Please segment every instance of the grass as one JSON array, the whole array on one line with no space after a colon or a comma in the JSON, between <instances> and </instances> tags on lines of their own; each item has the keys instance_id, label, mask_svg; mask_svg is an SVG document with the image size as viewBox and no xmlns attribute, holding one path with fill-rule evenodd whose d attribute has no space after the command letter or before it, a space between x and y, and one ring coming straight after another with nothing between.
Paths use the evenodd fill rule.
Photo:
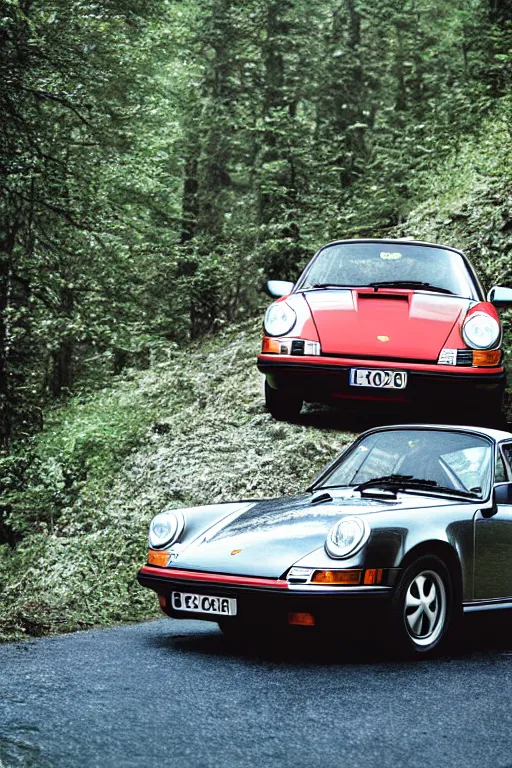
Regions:
<instances>
[{"instance_id":1,"label":"grass","mask_svg":"<svg viewBox=\"0 0 512 768\"><path fill-rule=\"evenodd\" d=\"M23 520L23 537L14 550L5 545L0 549L0 638L5 640L148 618L158 614L155 596L138 586L136 572L145 559L147 526L152 516L161 509L299 491L351 439L351 435L324 427L274 422L263 408L262 378L254 365L260 342L259 320L225 332L182 352L170 347L168 359L143 372L131 371L104 390L85 399L80 397L49 413L44 431L20 450L17 460L28 464L25 472L30 481L25 493L13 495L12 521Z\"/></svg>"},{"instance_id":2,"label":"grass","mask_svg":"<svg viewBox=\"0 0 512 768\"><path fill-rule=\"evenodd\" d=\"M275 423L263 408L262 378L254 365L260 342L259 319L225 331L181 351L171 344L148 371L128 371L99 392L78 396L66 405L47 412L44 431L18 447L14 455L0 465L0 477L11 512L5 522L17 533L17 546L0 545L0 639L5 640L148 618L158 614L155 597L139 587L134 576L145 559L147 526L152 516L162 509L299 491L353 436L326 422ZM467 141L430 182L430 198L414 210L395 234L463 247L474 262L488 287L496 282L512 286L512 143L508 123L495 119L480 139ZM508 348L512 337L510 314L503 313Z\"/></svg>"}]
</instances>

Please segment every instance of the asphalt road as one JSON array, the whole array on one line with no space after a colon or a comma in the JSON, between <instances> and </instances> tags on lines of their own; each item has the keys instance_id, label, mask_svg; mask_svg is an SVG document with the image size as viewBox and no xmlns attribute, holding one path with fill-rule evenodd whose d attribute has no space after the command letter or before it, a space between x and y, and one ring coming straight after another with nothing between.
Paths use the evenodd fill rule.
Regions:
<instances>
[{"instance_id":1,"label":"asphalt road","mask_svg":"<svg viewBox=\"0 0 512 768\"><path fill-rule=\"evenodd\" d=\"M0 646L0 768L31 767L121 768L251 766L262 768L277 766L337 768L422 768L448 766L507 768L512 764L512 619L502 617L495 621L472 618L465 626L463 649L433 661L401 662L374 653L370 647L379 643L378 632L367 648L331 648L318 641L294 640L272 647L239 648L224 638L214 624L165 620Z\"/></svg>"}]
</instances>

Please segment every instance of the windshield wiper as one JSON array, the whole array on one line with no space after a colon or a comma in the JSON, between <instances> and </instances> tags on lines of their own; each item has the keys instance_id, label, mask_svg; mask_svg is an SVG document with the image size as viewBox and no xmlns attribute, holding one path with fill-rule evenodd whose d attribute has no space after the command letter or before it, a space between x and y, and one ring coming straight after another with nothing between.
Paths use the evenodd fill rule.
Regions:
<instances>
[{"instance_id":1,"label":"windshield wiper","mask_svg":"<svg viewBox=\"0 0 512 768\"><path fill-rule=\"evenodd\" d=\"M423 288L428 290L445 294L454 295L451 290L426 282L410 280L391 280L387 281L381 281L368 283L368 287L372 287L376 289L383 287Z\"/></svg>"},{"instance_id":2,"label":"windshield wiper","mask_svg":"<svg viewBox=\"0 0 512 768\"><path fill-rule=\"evenodd\" d=\"M431 480L416 479L413 475L392 474L369 480L354 486L355 490L359 491L374 487L389 487L396 488L417 486L428 487L436 487L438 482Z\"/></svg>"},{"instance_id":3,"label":"windshield wiper","mask_svg":"<svg viewBox=\"0 0 512 768\"><path fill-rule=\"evenodd\" d=\"M432 490L444 494L452 495L461 496L465 498L471 498L480 499L482 496L472 491L468 491L451 488L445 486L437 485L431 489L424 489L427 490Z\"/></svg>"},{"instance_id":4,"label":"windshield wiper","mask_svg":"<svg viewBox=\"0 0 512 768\"><path fill-rule=\"evenodd\" d=\"M467 491L455 489L440 485L434 480L414 478L412 475L403 475L394 474L372 479L357 485L353 486L355 490L360 492L368 489L381 487L381 488L399 491L417 490L432 491L438 493L461 496L467 498L480 498L478 494L472 491Z\"/></svg>"},{"instance_id":5,"label":"windshield wiper","mask_svg":"<svg viewBox=\"0 0 512 768\"><path fill-rule=\"evenodd\" d=\"M304 286L301 290L305 291L306 290L317 289L340 288L347 288L354 287L347 284L329 283L316 283L308 286Z\"/></svg>"}]
</instances>

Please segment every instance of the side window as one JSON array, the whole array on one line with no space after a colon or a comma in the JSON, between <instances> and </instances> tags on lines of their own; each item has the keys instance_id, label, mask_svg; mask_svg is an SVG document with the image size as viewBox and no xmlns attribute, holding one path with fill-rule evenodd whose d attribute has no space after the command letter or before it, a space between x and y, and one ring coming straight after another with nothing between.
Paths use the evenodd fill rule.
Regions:
<instances>
[{"instance_id":1,"label":"side window","mask_svg":"<svg viewBox=\"0 0 512 768\"><path fill-rule=\"evenodd\" d=\"M496 456L495 474L495 478L494 483L500 483L507 482L508 478L507 479L507 474L505 468L504 462L499 452L498 452Z\"/></svg>"},{"instance_id":2,"label":"side window","mask_svg":"<svg viewBox=\"0 0 512 768\"><path fill-rule=\"evenodd\" d=\"M471 490L479 488L483 472L487 471L489 460L489 452L487 447L483 446L475 446L442 455L441 460L448 468L462 486L462 489Z\"/></svg>"},{"instance_id":3,"label":"side window","mask_svg":"<svg viewBox=\"0 0 512 768\"><path fill-rule=\"evenodd\" d=\"M505 460L507 471L508 469L508 477L504 481L508 479L512 479L512 443L506 443L501 445L501 450Z\"/></svg>"}]
</instances>

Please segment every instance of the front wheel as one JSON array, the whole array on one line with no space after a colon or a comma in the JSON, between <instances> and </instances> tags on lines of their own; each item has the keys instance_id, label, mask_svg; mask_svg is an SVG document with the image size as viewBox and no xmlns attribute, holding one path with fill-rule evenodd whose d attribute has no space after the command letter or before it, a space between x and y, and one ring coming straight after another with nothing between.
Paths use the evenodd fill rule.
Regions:
<instances>
[{"instance_id":1,"label":"front wheel","mask_svg":"<svg viewBox=\"0 0 512 768\"><path fill-rule=\"evenodd\" d=\"M433 554L420 557L405 569L394 596L392 606L392 636L398 649L412 656L425 656L438 651L447 641L453 624L454 608L454 598L452 581L446 564L438 557Z\"/></svg>"},{"instance_id":2,"label":"front wheel","mask_svg":"<svg viewBox=\"0 0 512 768\"><path fill-rule=\"evenodd\" d=\"M270 387L267 381L265 381L265 401L267 409L275 420L293 420L299 416L303 402L301 397L294 393L284 390L277 390Z\"/></svg>"}]
</instances>

